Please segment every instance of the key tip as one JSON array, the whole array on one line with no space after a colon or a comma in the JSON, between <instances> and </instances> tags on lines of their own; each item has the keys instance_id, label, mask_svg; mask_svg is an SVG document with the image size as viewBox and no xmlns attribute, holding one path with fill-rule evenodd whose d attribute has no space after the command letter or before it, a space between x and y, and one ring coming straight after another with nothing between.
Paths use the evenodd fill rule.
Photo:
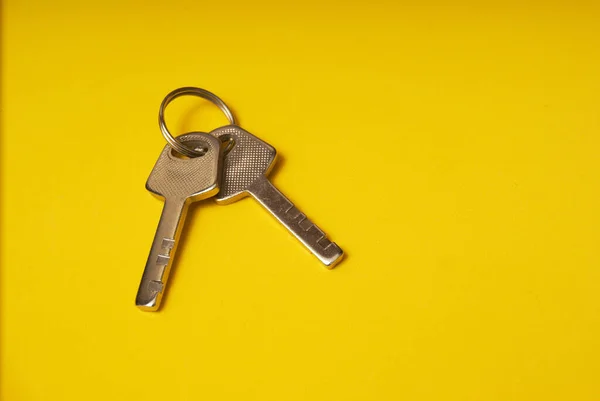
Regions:
<instances>
[{"instance_id":1,"label":"key tip","mask_svg":"<svg viewBox=\"0 0 600 401\"><path fill-rule=\"evenodd\" d=\"M155 296L149 300L145 300L138 298L136 298L136 305L140 310L145 311L157 311L159 308L160 304Z\"/></svg>"},{"instance_id":2,"label":"key tip","mask_svg":"<svg viewBox=\"0 0 600 401\"><path fill-rule=\"evenodd\" d=\"M332 244L329 246L333 246L336 250L335 254L330 257L326 259L322 259L323 262L328 270L332 270L334 268L341 262L345 255L345 254L341 248L334 243L330 243Z\"/></svg>"}]
</instances>

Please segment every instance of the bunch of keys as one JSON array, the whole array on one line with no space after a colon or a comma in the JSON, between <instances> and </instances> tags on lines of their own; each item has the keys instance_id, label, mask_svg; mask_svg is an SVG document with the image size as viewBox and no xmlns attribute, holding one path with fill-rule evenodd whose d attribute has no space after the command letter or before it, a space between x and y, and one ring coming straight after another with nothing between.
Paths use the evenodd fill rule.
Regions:
<instances>
[{"instance_id":1,"label":"bunch of keys","mask_svg":"<svg viewBox=\"0 0 600 401\"><path fill-rule=\"evenodd\" d=\"M343 258L343 250L336 244L328 240L326 234L297 209L267 178L274 165L277 154L275 148L236 125L233 114L224 102L211 92L198 88L186 87L174 90L165 97L159 109L159 126L168 143L162 151L146 183L147 190L164 200L164 206L136 298L136 306L145 311L156 311L160 306L188 207L192 202L213 197L218 204L227 205L248 196L253 197L265 208L330 270ZM219 107L228 118L230 125L218 128L209 133L195 132L173 137L167 128L164 118L165 107L174 99L186 95L198 96L210 101Z\"/></svg>"}]
</instances>

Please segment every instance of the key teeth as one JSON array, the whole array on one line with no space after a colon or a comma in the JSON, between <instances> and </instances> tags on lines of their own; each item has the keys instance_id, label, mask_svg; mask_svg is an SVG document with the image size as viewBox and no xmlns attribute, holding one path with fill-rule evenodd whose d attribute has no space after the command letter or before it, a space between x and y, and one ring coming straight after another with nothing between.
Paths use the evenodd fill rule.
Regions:
<instances>
[{"instance_id":1,"label":"key teeth","mask_svg":"<svg viewBox=\"0 0 600 401\"><path fill-rule=\"evenodd\" d=\"M148 289L153 293L153 297L158 293L162 291L164 286L164 285L162 282L154 280L155 281L150 281L148 284Z\"/></svg>"},{"instance_id":2,"label":"key teeth","mask_svg":"<svg viewBox=\"0 0 600 401\"><path fill-rule=\"evenodd\" d=\"M292 219L302 218L306 218L306 216L299 211L294 205L290 203L288 208L284 210L284 213Z\"/></svg>"},{"instance_id":3,"label":"key teeth","mask_svg":"<svg viewBox=\"0 0 600 401\"><path fill-rule=\"evenodd\" d=\"M175 244L175 240L170 238L163 238L161 251L164 251L163 255L169 255Z\"/></svg>"},{"instance_id":4,"label":"key teeth","mask_svg":"<svg viewBox=\"0 0 600 401\"><path fill-rule=\"evenodd\" d=\"M301 214L300 216L301 216L299 220L297 222L300 227L305 231L310 231L308 230L312 227L314 227L314 225L305 215Z\"/></svg>"},{"instance_id":5,"label":"key teeth","mask_svg":"<svg viewBox=\"0 0 600 401\"><path fill-rule=\"evenodd\" d=\"M323 250L327 250L333 244L341 253L342 251L338 247L327 238L325 233L319 228L309 219L294 206L292 205L285 213L293 219L298 226L304 231L319 238L315 241Z\"/></svg>"},{"instance_id":6,"label":"key teeth","mask_svg":"<svg viewBox=\"0 0 600 401\"><path fill-rule=\"evenodd\" d=\"M317 243L320 246L324 249L326 249L333 244L332 243L326 236L324 236L318 240Z\"/></svg>"},{"instance_id":7,"label":"key teeth","mask_svg":"<svg viewBox=\"0 0 600 401\"><path fill-rule=\"evenodd\" d=\"M343 251L333 243L327 239L324 232L294 206L292 202L288 199L264 176L251 185L247 191L251 195L257 200L298 239L326 266L330 268L337 264L343 255Z\"/></svg>"},{"instance_id":8,"label":"key teeth","mask_svg":"<svg viewBox=\"0 0 600 401\"><path fill-rule=\"evenodd\" d=\"M168 265L170 258L170 256L166 255L158 255L156 260L156 264L160 266L164 266Z\"/></svg>"}]
</instances>

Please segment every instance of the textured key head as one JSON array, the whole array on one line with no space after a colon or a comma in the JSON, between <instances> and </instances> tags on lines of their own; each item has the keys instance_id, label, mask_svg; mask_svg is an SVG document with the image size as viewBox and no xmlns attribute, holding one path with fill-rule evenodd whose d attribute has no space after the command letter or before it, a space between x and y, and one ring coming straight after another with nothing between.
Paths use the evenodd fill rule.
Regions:
<instances>
[{"instance_id":1,"label":"textured key head","mask_svg":"<svg viewBox=\"0 0 600 401\"><path fill-rule=\"evenodd\" d=\"M162 151L146 183L146 189L154 194L164 198L199 200L215 195L219 190L221 178L222 165L221 142L214 137L206 133L194 132L177 137L188 146L197 149L204 149L205 155L193 158L187 158L179 155L167 144Z\"/></svg>"},{"instance_id":2,"label":"textured key head","mask_svg":"<svg viewBox=\"0 0 600 401\"><path fill-rule=\"evenodd\" d=\"M224 157L223 177L220 191L215 198L218 203L227 204L242 198L248 195L247 188L256 181L259 177L268 175L274 164L277 154L275 148L255 136L235 125L230 125L213 130L211 134L220 139L229 148Z\"/></svg>"}]
</instances>

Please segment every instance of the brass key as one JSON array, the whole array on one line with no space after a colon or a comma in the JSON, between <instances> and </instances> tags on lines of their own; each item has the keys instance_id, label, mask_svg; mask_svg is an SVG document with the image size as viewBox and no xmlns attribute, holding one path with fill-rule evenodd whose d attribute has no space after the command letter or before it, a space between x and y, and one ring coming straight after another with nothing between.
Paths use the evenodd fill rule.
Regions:
<instances>
[{"instance_id":1,"label":"brass key","mask_svg":"<svg viewBox=\"0 0 600 401\"><path fill-rule=\"evenodd\" d=\"M196 132L184 135L176 138L203 155L191 158L179 155L167 144L163 150L146 183L147 190L164 200L164 207L145 268L136 298L136 305L143 310L154 311L158 309L163 295L187 211L190 203L199 200L205 199L215 195L219 190L222 166L222 158L219 140L205 133Z\"/></svg>"}]
</instances>

